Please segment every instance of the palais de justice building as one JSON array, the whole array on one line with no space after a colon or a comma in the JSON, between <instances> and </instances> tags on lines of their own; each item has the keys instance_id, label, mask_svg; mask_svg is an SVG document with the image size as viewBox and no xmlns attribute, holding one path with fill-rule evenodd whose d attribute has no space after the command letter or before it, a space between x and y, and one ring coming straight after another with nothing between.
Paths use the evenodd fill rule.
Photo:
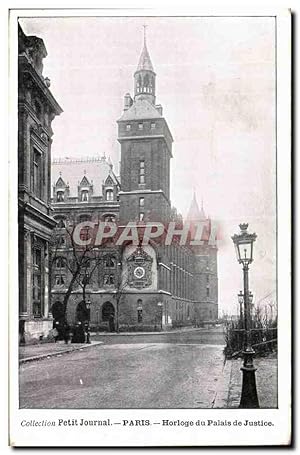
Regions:
<instances>
[{"instance_id":1,"label":"palais de justice building","mask_svg":"<svg viewBox=\"0 0 300 455\"><path fill-rule=\"evenodd\" d=\"M27 36L19 25L18 30L18 201L19 287L19 331L21 343L32 336L36 338L48 333L53 324L50 299L50 254L52 234L56 224L51 206L51 148L53 132L51 126L53 119L63 111L50 91L50 80L43 76L43 60L47 55L47 50L42 39L35 36Z\"/></svg>"},{"instance_id":2,"label":"palais de justice building","mask_svg":"<svg viewBox=\"0 0 300 455\"><path fill-rule=\"evenodd\" d=\"M56 247L53 259L52 276L52 314L57 319L62 314L63 302L73 276L68 265L74 254L66 228L70 231L78 222L93 221L113 221L122 226L130 222L138 222L141 228L146 221L162 222L166 225L172 220L182 226L182 219L171 205L170 196L170 166L173 139L161 105L156 103L156 76L145 41L134 78L134 98L127 93L124 99L124 110L117 123L121 155L120 176L116 175L112 163L104 156L79 159L57 159L52 162L52 205L57 223L56 234ZM84 299L79 277L72 286L66 309L68 323L73 324L81 318L80 310L85 302L90 302L89 316L91 327L106 329L112 317L120 330L151 330L216 320L218 316L217 248L206 240L202 246L192 247L174 242L168 247L153 240L148 246L135 246L131 244L116 246L114 242L108 242L97 250L97 265L86 286ZM202 207L200 211L194 195L186 222L204 221L210 225ZM93 267L92 260L88 266Z\"/></svg>"}]
</instances>

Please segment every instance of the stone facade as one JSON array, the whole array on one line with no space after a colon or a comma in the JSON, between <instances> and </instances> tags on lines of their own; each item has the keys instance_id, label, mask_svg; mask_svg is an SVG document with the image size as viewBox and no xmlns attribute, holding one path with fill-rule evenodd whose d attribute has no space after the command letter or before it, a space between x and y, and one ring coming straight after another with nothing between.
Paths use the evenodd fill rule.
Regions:
<instances>
[{"instance_id":1,"label":"stone facade","mask_svg":"<svg viewBox=\"0 0 300 455\"><path fill-rule=\"evenodd\" d=\"M118 123L118 138L121 148L121 159L120 176L115 175L111 162L104 157L56 160L52 164L52 202L57 226L56 233L58 241L52 255L52 308L57 320L63 315L65 306L68 323L72 325L88 319L92 328L99 330L157 330L216 321L218 313L217 248L209 243L208 238L199 246L180 245L178 235L169 246L158 240L152 240L149 245L127 243L119 246L113 241L89 250L87 256L91 260L87 267L85 263L83 273L73 280L76 267L72 263L75 253L77 262L83 259L84 249L74 251L70 234L79 222L93 222L87 236L104 221L113 221L123 227L129 222L138 222L139 233L143 232L146 223L151 221L163 223L167 227L170 221L176 222L176 229L183 229L183 220L171 206L170 195L170 161L172 157L172 136L160 105L156 105L155 81L156 77L145 42L137 70L134 74L134 98L127 93L124 100L124 111ZM203 208L199 209L195 195L186 221L191 226L189 236L196 223L203 222L209 226L211 221L206 217Z\"/></svg>"},{"instance_id":2,"label":"stone facade","mask_svg":"<svg viewBox=\"0 0 300 455\"><path fill-rule=\"evenodd\" d=\"M50 204L51 196L51 153L52 133L51 122L55 116L60 114L62 110L52 95L49 89L50 81L42 75L43 66L42 61L47 54L43 41L35 36L26 36L19 26L18 33L19 42L18 109L18 187L19 241L19 331L21 342L27 341L31 338L41 338L47 335L52 326L49 297L50 283L49 244L55 224Z\"/></svg>"}]
</instances>

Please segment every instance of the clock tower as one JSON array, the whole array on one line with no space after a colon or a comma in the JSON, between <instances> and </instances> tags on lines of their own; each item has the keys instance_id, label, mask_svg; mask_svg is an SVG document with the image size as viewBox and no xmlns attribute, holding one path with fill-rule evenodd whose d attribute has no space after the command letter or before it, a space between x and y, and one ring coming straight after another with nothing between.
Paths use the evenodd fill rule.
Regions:
<instances>
[{"instance_id":1,"label":"clock tower","mask_svg":"<svg viewBox=\"0 0 300 455\"><path fill-rule=\"evenodd\" d=\"M134 98L128 92L124 98L124 111L118 122L118 140L121 145L121 166L120 175L121 179L120 204L120 223L127 223L131 221L152 221L167 222L170 217L170 160L172 156L172 145L173 139L162 111L162 106L156 104L156 76L147 47L145 33L143 47L137 68L134 74Z\"/></svg>"}]
</instances>

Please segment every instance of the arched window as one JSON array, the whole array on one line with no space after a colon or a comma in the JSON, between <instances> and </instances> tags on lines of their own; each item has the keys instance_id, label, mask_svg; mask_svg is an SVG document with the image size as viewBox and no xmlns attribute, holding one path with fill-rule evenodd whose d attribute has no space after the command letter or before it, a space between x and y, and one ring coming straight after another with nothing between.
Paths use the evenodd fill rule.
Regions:
<instances>
[{"instance_id":1,"label":"arched window","mask_svg":"<svg viewBox=\"0 0 300 455\"><path fill-rule=\"evenodd\" d=\"M142 80L141 75L138 76L137 85L137 90L139 93L142 85Z\"/></svg>"},{"instance_id":2,"label":"arched window","mask_svg":"<svg viewBox=\"0 0 300 455\"><path fill-rule=\"evenodd\" d=\"M107 257L105 260L105 267L108 268L115 268L116 262L115 258L113 257Z\"/></svg>"},{"instance_id":3,"label":"arched window","mask_svg":"<svg viewBox=\"0 0 300 455\"><path fill-rule=\"evenodd\" d=\"M107 191L106 189L106 201L113 201L114 198L113 191L112 189L108 189Z\"/></svg>"},{"instance_id":4,"label":"arched window","mask_svg":"<svg viewBox=\"0 0 300 455\"><path fill-rule=\"evenodd\" d=\"M149 76L147 73L144 77L144 86L147 87L149 86Z\"/></svg>"},{"instance_id":5,"label":"arched window","mask_svg":"<svg viewBox=\"0 0 300 455\"><path fill-rule=\"evenodd\" d=\"M115 222L116 220L116 219L115 215L105 215L103 219L104 219L105 222Z\"/></svg>"}]
</instances>

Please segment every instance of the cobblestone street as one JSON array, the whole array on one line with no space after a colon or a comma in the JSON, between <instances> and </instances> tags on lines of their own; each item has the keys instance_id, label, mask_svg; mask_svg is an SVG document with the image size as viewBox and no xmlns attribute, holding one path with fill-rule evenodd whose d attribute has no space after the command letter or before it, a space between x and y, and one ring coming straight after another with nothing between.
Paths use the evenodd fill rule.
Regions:
<instances>
[{"instance_id":1,"label":"cobblestone street","mask_svg":"<svg viewBox=\"0 0 300 455\"><path fill-rule=\"evenodd\" d=\"M20 408L71 408L75 409L136 408L238 408L241 389L241 359L228 361L224 364L222 327L209 329L198 329L161 334L116 334L97 335L92 337L92 345L78 345L78 350L74 351L74 347L69 345L70 353L62 353L65 345L52 344L55 356L20 364ZM261 407L277 407L277 358L255 359L258 394ZM43 351L50 355L51 345L22 347L21 356L26 357Z\"/></svg>"}]
</instances>

